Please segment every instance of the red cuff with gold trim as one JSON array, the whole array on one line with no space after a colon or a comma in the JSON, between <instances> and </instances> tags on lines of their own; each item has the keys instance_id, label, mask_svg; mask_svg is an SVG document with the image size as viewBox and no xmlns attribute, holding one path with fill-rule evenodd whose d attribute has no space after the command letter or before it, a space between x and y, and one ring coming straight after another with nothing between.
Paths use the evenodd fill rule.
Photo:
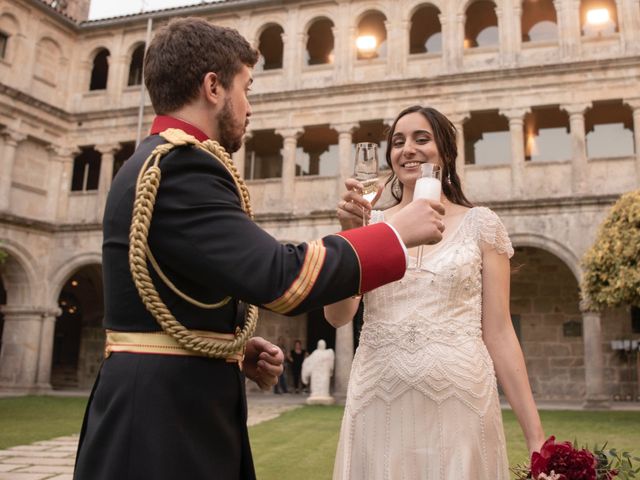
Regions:
<instances>
[{"instance_id":1,"label":"red cuff with gold trim","mask_svg":"<svg viewBox=\"0 0 640 480\"><path fill-rule=\"evenodd\" d=\"M399 280L404 276L406 269L406 256L397 236L393 230L386 223L378 223L368 226L337 233L349 242L357 255L360 266L360 293L364 293L386 284Z\"/></svg>"}]
</instances>

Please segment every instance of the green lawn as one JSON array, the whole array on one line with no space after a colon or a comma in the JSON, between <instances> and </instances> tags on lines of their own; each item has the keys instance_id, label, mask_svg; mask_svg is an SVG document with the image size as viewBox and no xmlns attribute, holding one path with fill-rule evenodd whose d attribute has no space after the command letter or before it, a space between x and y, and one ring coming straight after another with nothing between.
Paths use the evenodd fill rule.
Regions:
<instances>
[{"instance_id":1,"label":"green lawn","mask_svg":"<svg viewBox=\"0 0 640 480\"><path fill-rule=\"evenodd\" d=\"M285 413L277 419L249 428L258 477L262 480L325 480L331 477L332 468L342 415L342 407L308 406ZM38 397L0 398L0 449L79 432L87 398ZM571 440L578 439L579 443L591 446L595 442L608 441L609 445L620 450L628 450L640 454L640 412L541 411L541 415L547 435L554 434L560 440ZM527 453L520 429L511 410L503 413L510 461L512 465L526 461Z\"/></svg>"}]
</instances>

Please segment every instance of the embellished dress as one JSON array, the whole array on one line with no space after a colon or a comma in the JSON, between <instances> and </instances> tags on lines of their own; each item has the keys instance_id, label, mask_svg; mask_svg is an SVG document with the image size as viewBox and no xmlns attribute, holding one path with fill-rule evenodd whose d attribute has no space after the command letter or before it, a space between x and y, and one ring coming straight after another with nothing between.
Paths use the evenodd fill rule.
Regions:
<instances>
[{"instance_id":1,"label":"embellished dress","mask_svg":"<svg viewBox=\"0 0 640 480\"><path fill-rule=\"evenodd\" d=\"M496 214L485 207L475 207L467 211L456 229L432 250L424 254L421 272L415 272L415 259L410 259L410 266L404 278L365 294L364 324L352 368L333 476L333 480L509 480L509 472L501 412L493 363L482 338L482 249L492 248L511 257L513 250L505 228ZM372 222L384 221L382 211L373 211Z\"/></svg>"}]
</instances>

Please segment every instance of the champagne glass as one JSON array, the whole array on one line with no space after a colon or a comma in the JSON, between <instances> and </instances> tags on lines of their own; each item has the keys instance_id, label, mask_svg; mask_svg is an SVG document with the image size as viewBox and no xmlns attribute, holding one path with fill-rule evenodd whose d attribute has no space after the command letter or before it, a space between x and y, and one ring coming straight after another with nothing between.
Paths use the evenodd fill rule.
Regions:
<instances>
[{"instance_id":1,"label":"champagne glass","mask_svg":"<svg viewBox=\"0 0 640 480\"><path fill-rule=\"evenodd\" d=\"M423 163L421 166L421 175L416 181L414 191L413 200L423 198L439 202L441 198L441 193L442 189L441 182L441 170L440 166L428 163ZM416 271L421 269L423 249L423 245L419 245L418 248L416 264Z\"/></svg>"},{"instance_id":2,"label":"champagne glass","mask_svg":"<svg viewBox=\"0 0 640 480\"><path fill-rule=\"evenodd\" d=\"M378 190L378 144L367 142L356 144L356 153L354 171L354 178L363 184L362 196L370 202L375 198ZM363 226L367 224L367 218L363 208Z\"/></svg>"}]
</instances>

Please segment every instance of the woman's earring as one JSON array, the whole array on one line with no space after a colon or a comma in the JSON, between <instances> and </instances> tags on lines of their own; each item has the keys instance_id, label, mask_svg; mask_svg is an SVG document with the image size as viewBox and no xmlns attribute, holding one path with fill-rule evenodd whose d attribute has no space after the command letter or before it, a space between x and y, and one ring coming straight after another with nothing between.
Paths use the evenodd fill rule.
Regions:
<instances>
[{"instance_id":1,"label":"woman's earring","mask_svg":"<svg viewBox=\"0 0 640 480\"><path fill-rule=\"evenodd\" d=\"M392 192L393 196L397 198L401 198L402 194L402 190L400 186L400 183L398 179L397 179L393 181L392 186Z\"/></svg>"},{"instance_id":2,"label":"woman's earring","mask_svg":"<svg viewBox=\"0 0 640 480\"><path fill-rule=\"evenodd\" d=\"M451 176L449 171L447 174L447 182L450 186L452 182L451 181Z\"/></svg>"}]
</instances>

